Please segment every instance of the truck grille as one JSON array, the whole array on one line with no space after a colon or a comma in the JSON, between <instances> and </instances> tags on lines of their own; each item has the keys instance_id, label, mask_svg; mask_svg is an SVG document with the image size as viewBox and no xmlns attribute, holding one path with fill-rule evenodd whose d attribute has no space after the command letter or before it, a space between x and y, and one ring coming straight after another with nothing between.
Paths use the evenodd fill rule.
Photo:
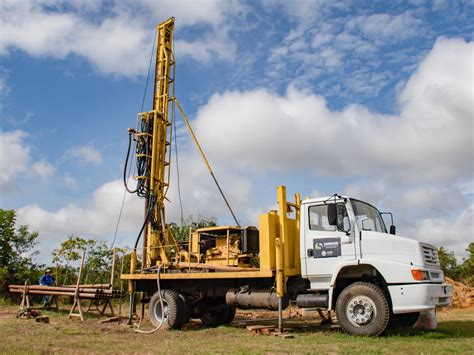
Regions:
<instances>
[{"instance_id":1,"label":"truck grille","mask_svg":"<svg viewBox=\"0 0 474 355\"><path fill-rule=\"evenodd\" d=\"M421 246L422 250L423 258L426 265L435 266L439 266L439 260L438 253L437 249L431 246L422 244Z\"/></svg>"}]
</instances>

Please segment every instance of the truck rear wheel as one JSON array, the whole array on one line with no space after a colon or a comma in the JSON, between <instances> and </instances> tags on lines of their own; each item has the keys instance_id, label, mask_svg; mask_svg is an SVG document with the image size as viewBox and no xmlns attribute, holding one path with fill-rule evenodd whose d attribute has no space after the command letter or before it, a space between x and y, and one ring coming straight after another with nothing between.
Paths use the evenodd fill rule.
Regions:
<instances>
[{"instance_id":1,"label":"truck rear wheel","mask_svg":"<svg viewBox=\"0 0 474 355\"><path fill-rule=\"evenodd\" d=\"M181 324L184 324L189 322L191 318L191 304L187 298L187 297L181 294L179 294L179 297L181 301L183 309Z\"/></svg>"},{"instance_id":2,"label":"truck rear wheel","mask_svg":"<svg viewBox=\"0 0 474 355\"><path fill-rule=\"evenodd\" d=\"M205 326L210 327L216 327L220 325L227 324L231 323L235 315L235 311L236 311L235 307L231 307L227 306L215 311L201 313L200 319Z\"/></svg>"},{"instance_id":3,"label":"truck rear wheel","mask_svg":"<svg viewBox=\"0 0 474 355\"><path fill-rule=\"evenodd\" d=\"M236 307L232 307L230 306L229 305L227 314L223 322L223 324L230 324L233 320L235 316L236 312Z\"/></svg>"},{"instance_id":4,"label":"truck rear wheel","mask_svg":"<svg viewBox=\"0 0 474 355\"><path fill-rule=\"evenodd\" d=\"M149 307L149 317L152 324L157 327L161 325L161 329L179 329L182 324L183 319L184 305L177 292L170 290L161 290L161 296L163 304L163 310L160 301L160 295L157 291L150 300Z\"/></svg>"},{"instance_id":5,"label":"truck rear wheel","mask_svg":"<svg viewBox=\"0 0 474 355\"><path fill-rule=\"evenodd\" d=\"M339 323L344 330L349 333L354 335L369 336L376 336L381 334L386 328L388 324L390 316L390 310L388 302L383 291L377 286L373 284L365 282L357 282L350 285L343 290L337 299L336 306L336 313Z\"/></svg>"}]
</instances>

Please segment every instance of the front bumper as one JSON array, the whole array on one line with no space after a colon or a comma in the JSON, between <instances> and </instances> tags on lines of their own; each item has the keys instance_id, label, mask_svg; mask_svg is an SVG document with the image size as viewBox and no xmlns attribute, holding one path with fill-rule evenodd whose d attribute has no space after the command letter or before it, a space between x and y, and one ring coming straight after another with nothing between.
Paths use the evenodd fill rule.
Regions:
<instances>
[{"instance_id":1,"label":"front bumper","mask_svg":"<svg viewBox=\"0 0 474 355\"><path fill-rule=\"evenodd\" d=\"M392 302L393 310L394 314L415 312L419 312L439 307L450 306L452 299L452 294L453 290L452 286L444 283L440 284L421 283L419 284L410 284L404 285L388 286Z\"/></svg>"}]
</instances>

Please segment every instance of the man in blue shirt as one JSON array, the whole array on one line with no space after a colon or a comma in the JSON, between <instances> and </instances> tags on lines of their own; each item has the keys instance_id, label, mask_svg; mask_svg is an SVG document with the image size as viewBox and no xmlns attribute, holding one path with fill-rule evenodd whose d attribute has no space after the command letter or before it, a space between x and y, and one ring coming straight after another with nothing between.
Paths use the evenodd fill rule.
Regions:
<instances>
[{"instance_id":1,"label":"man in blue shirt","mask_svg":"<svg viewBox=\"0 0 474 355\"><path fill-rule=\"evenodd\" d=\"M51 286L54 284L55 280L56 279L52 276L51 271L50 269L47 269L43 275L41 277L39 281L40 285L47 286ZM51 295L45 295L43 298L43 302L45 307L49 305Z\"/></svg>"}]
</instances>

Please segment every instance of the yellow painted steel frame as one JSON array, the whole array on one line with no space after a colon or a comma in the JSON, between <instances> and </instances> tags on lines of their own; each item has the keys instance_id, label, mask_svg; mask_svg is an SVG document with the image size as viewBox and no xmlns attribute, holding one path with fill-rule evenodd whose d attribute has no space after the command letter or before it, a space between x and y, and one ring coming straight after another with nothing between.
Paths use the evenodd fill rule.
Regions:
<instances>
[{"instance_id":1,"label":"yellow painted steel frame","mask_svg":"<svg viewBox=\"0 0 474 355\"><path fill-rule=\"evenodd\" d=\"M299 194L295 194L295 202L288 202L286 198L286 188L280 185L277 189L277 197L279 209L260 216L259 230L260 234L260 270L276 270L276 289L278 297L283 297L286 289L286 282L288 277L301 274L299 249L300 241L299 229L300 207L301 200ZM294 218L287 217L290 212L294 212Z\"/></svg>"},{"instance_id":2,"label":"yellow painted steel frame","mask_svg":"<svg viewBox=\"0 0 474 355\"><path fill-rule=\"evenodd\" d=\"M301 198L299 194L295 194L295 202L288 202L286 198L286 188L283 186L278 186L277 193L279 211L271 211L260 216L259 231L259 239L260 251L259 253L260 265L258 269L252 270L236 267L234 271L216 272L197 272L175 273L164 273L159 277L163 279L181 280L216 279L263 278L275 277L277 295L282 298L286 290L286 282L290 276L301 275L300 260L300 230L299 226ZM156 280L156 275L152 274L132 274L122 274L122 280ZM290 218L288 214L294 212L294 218ZM227 228L226 227L213 227L214 229ZM186 265L185 261L182 265Z\"/></svg>"},{"instance_id":3,"label":"yellow painted steel frame","mask_svg":"<svg viewBox=\"0 0 474 355\"><path fill-rule=\"evenodd\" d=\"M170 96L174 96L174 77L172 77L172 68L175 64L173 56L172 42L174 23L174 17L158 25L156 29L158 33L155 74L153 106L153 111L140 114L143 119L153 120L152 150L150 176L148 180L150 195L146 202L146 206L153 203L150 219L146 227L143 256L145 268L149 268L159 263L168 263L170 259L170 253L178 253L178 247L168 227L165 223L165 209L164 204L169 185L172 132L170 128L172 124L169 115L170 87L172 91Z\"/></svg>"}]
</instances>

